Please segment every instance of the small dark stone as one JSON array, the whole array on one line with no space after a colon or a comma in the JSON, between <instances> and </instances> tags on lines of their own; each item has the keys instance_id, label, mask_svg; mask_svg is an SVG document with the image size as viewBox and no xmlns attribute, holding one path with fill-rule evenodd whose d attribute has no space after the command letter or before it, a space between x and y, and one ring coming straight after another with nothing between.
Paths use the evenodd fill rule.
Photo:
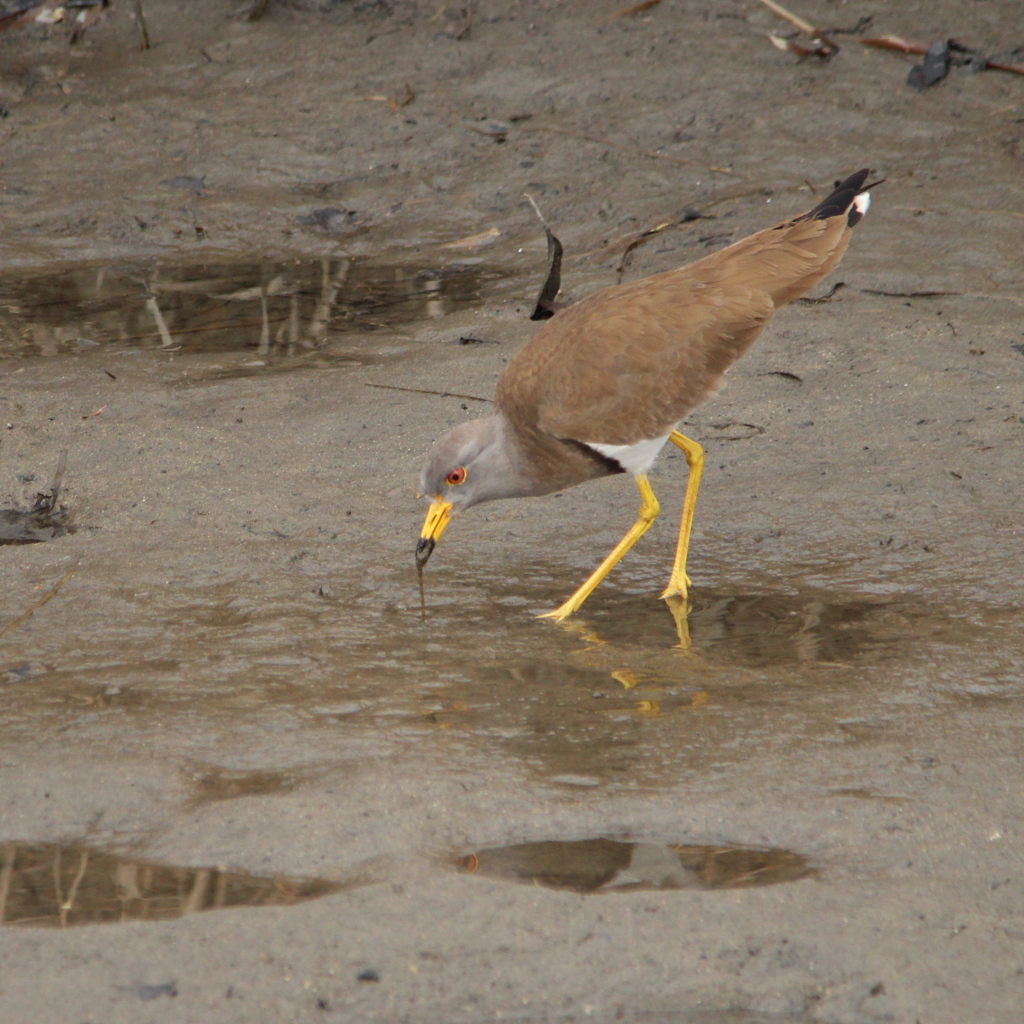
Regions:
<instances>
[{"instance_id":1,"label":"small dark stone","mask_svg":"<svg viewBox=\"0 0 1024 1024\"><path fill-rule=\"evenodd\" d=\"M200 177L181 175L161 180L160 184L168 187L181 189L192 192L196 194L201 194L206 190L205 177Z\"/></svg>"},{"instance_id":2,"label":"small dark stone","mask_svg":"<svg viewBox=\"0 0 1024 1024\"><path fill-rule=\"evenodd\" d=\"M160 984L142 984L137 986L135 990L138 997L144 1001L149 1001L162 996L173 998L178 995L175 980Z\"/></svg>"},{"instance_id":3,"label":"small dark stone","mask_svg":"<svg viewBox=\"0 0 1024 1024\"><path fill-rule=\"evenodd\" d=\"M380 982L380 976L378 972L371 968L366 968L357 975L357 980L361 982Z\"/></svg>"},{"instance_id":4,"label":"small dark stone","mask_svg":"<svg viewBox=\"0 0 1024 1024\"><path fill-rule=\"evenodd\" d=\"M946 77L948 73L950 64L950 44L946 41L939 41L929 47L921 63L913 66L907 77L907 84L917 91L922 91Z\"/></svg>"}]
</instances>

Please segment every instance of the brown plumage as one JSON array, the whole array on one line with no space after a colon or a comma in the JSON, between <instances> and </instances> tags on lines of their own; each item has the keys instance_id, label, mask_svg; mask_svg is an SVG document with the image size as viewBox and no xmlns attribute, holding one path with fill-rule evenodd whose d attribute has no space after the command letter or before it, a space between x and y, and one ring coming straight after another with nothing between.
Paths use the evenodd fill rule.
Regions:
<instances>
[{"instance_id":1,"label":"brown plumage","mask_svg":"<svg viewBox=\"0 0 1024 1024\"><path fill-rule=\"evenodd\" d=\"M561 618L575 610L655 517L658 507L644 475L664 441L670 439L685 451L691 472L676 562L667 594L686 595L685 562L689 525L702 460L699 446L674 431L680 419L718 388L725 370L753 344L776 309L809 290L837 265L869 201L864 187L869 171L863 169L837 185L835 191L808 213L759 232L687 266L630 283L604 289L555 314L513 358L497 383L496 415L459 426L435 443L422 473L422 491L433 500L416 553L421 569L453 510L495 498L543 494L612 473L630 471L636 475L642 498L641 514L633 529L581 589L551 616Z\"/></svg>"}]
</instances>

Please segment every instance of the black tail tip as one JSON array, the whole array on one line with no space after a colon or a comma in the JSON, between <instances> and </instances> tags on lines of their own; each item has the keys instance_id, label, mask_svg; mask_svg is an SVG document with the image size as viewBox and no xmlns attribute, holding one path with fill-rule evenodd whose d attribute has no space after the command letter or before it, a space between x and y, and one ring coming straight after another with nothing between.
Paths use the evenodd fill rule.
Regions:
<instances>
[{"instance_id":1,"label":"black tail tip","mask_svg":"<svg viewBox=\"0 0 1024 1024\"><path fill-rule=\"evenodd\" d=\"M835 181L833 190L826 198L807 214L807 219L825 219L846 213L848 226L852 227L862 219L867 204L859 205L854 201L869 188L885 180L881 179L868 185L864 184L872 172L870 168L863 168L845 179Z\"/></svg>"}]
</instances>

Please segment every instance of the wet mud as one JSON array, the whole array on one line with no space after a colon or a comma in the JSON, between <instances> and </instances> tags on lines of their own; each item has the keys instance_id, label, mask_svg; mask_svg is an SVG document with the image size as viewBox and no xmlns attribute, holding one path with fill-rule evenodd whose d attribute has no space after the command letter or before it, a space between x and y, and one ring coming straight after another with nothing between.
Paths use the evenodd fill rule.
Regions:
<instances>
[{"instance_id":1,"label":"wet mud","mask_svg":"<svg viewBox=\"0 0 1024 1024\"><path fill-rule=\"evenodd\" d=\"M788 27L758 2L622 4L270 4L264 20L239 18L233 4L146 0L151 51L120 3L71 48L58 27L1 33L0 525L18 541L0 546L0 902L6 922L48 926L0 929L0 1020L136 1023L140 1010L180 1021L631 1022L638 1024L1011 1024L1024 1000L1021 757L1024 691L1022 183L1019 79L957 69L919 94L904 84L915 57L868 49L847 33L828 60L782 52L765 37ZM666 452L650 476L663 516L572 619L558 627L535 617L569 596L634 521L636 488L615 478L542 499L484 505L452 520L427 569L422 616L413 555L424 508L416 493L420 461L435 435L486 409L501 369L528 336L551 251L532 202L563 245L557 304L688 261L812 205L836 177L870 163L885 179L841 266L805 303L789 306L683 429L707 450L688 569L694 582L684 631L659 597L670 567L687 466ZM799 9L800 16L928 41L953 36L989 55L1021 45L1017 4L880 3Z\"/></svg>"}]
</instances>

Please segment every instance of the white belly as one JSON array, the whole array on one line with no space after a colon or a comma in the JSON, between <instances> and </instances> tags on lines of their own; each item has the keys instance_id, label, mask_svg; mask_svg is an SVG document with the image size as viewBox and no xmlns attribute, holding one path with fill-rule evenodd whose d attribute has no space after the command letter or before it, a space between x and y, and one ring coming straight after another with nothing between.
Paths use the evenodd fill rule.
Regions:
<instances>
[{"instance_id":1,"label":"white belly","mask_svg":"<svg viewBox=\"0 0 1024 1024\"><path fill-rule=\"evenodd\" d=\"M627 471L635 475L645 473L650 469L661 449L667 441L670 435L666 435L641 441L631 445L614 445L586 442L587 446L605 456L615 460Z\"/></svg>"}]
</instances>

